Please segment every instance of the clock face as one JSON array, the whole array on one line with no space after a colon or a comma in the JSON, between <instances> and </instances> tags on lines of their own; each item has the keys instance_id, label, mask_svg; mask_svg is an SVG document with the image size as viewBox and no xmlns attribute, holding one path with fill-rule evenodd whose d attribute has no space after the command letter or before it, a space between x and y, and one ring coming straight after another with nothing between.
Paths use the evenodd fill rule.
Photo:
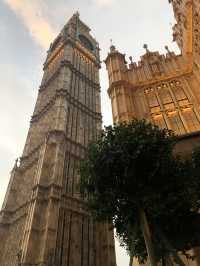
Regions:
<instances>
[{"instance_id":1,"label":"clock face","mask_svg":"<svg viewBox=\"0 0 200 266\"><path fill-rule=\"evenodd\" d=\"M89 50L92 51L94 50L93 44L91 42L88 38L81 34L79 35L79 39L83 46Z\"/></svg>"}]
</instances>

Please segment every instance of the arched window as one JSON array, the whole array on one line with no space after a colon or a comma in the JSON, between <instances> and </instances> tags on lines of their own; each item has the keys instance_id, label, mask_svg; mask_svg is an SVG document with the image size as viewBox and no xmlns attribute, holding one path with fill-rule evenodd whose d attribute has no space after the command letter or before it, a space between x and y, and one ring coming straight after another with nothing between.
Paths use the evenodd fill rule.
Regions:
<instances>
[{"instance_id":1,"label":"arched window","mask_svg":"<svg viewBox=\"0 0 200 266\"><path fill-rule=\"evenodd\" d=\"M88 38L81 34L79 35L79 39L83 45L84 46L86 46L84 47L92 51L94 50L93 44L91 42Z\"/></svg>"}]
</instances>

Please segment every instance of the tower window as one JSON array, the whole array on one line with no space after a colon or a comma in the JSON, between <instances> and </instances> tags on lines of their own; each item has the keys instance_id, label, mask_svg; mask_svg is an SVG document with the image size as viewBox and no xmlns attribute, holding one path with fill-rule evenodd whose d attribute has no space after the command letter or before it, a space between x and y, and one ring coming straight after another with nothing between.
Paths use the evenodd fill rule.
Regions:
<instances>
[{"instance_id":1,"label":"tower window","mask_svg":"<svg viewBox=\"0 0 200 266\"><path fill-rule=\"evenodd\" d=\"M93 44L91 42L88 38L81 34L80 33L79 38L80 42L82 43L84 47L92 51L94 50Z\"/></svg>"}]
</instances>

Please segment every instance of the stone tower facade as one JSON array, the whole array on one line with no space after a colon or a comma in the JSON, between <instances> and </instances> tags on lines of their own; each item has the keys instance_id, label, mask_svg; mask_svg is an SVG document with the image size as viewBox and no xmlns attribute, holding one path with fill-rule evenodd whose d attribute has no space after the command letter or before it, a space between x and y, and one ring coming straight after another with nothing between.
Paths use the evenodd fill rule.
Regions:
<instances>
[{"instance_id":1,"label":"stone tower facade","mask_svg":"<svg viewBox=\"0 0 200 266\"><path fill-rule=\"evenodd\" d=\"M161 56L158 52L153 52L149 51L148 46L144 45L146 51L139 62L133 62L130 56L130 65L125 61L125 55L116 50L115 46L111 46L110 51L105 61L108 73L109 81L109 87L108 92L112 105L113 122L117 123L127 121L129 121L134 118L142 119L146 119L162 128L167 128L173 130L179 137L179 141L174 151L184 155L191 152L191 149L195 146L199 146L200 142L200 0L168 0L172 5L176 21L176 23L173 28L173 37L180 49L181 54L177 55L166 47L167 53ZM200 251L196 249L190 253L197 255L196 261L189 261L184 257L185 265L200 265ZM133 265L138 265L135 261Z\"/></svg>"},{"instance_id":2,"label":"stone tower facade","mask_svg":"<svg viewBox=\"0 0 200 266\"><path fill-rule=\"evenodd\" d=\"M101 127L100 91L99 78L100 61L98 44L90 33L90 29L79 18L79 14L75 13L50 47L44 67L44 73L22 157L15 165L12 171L9 185L0 215L0 266L109 266L116 266L113 233L108 224L98 224L93 221L87 207L86 201L81 198L78 186L79 176L77 170L80 161L84 156L85 149L89 141L95 139Z\"/></svg>"}]
</instances>

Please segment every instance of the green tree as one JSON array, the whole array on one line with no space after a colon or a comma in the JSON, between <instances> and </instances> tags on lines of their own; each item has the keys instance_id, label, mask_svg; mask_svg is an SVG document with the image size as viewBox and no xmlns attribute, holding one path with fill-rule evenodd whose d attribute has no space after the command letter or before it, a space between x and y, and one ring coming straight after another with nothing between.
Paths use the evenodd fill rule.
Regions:
<instances>
[{"instance_id":1,"label":"green tree","mask_svg":"<svg viewBox=\"0 0 200 266\"><path fill-rule=\"evenodd\" d=\"M81 165L80 171L81 175L81 191L87 196L89 205L95 217L99 220L107 220L114 224L118 236L131 255L138 258L140 262L145 262L148 254L151 264L154 265L162 259L170 258L173 254L178 265L183 263L176 254L180 251L187 255L186 251L200 244L200 237L196 235L200 231L197 225L200 220L198 212L199 204L197 193L197 179L198 173L197 165L198 157L196 154L196 164L190 160L184 161L174 155L173 150L176 143L176 139L172 132L167 130L162 130L155 126L145 121L134 120L128 124L121 124L107 127L96 142L89 145L85 159ZM196 170L196 178L188 177Z\"/></svg>"}]
</instances>

